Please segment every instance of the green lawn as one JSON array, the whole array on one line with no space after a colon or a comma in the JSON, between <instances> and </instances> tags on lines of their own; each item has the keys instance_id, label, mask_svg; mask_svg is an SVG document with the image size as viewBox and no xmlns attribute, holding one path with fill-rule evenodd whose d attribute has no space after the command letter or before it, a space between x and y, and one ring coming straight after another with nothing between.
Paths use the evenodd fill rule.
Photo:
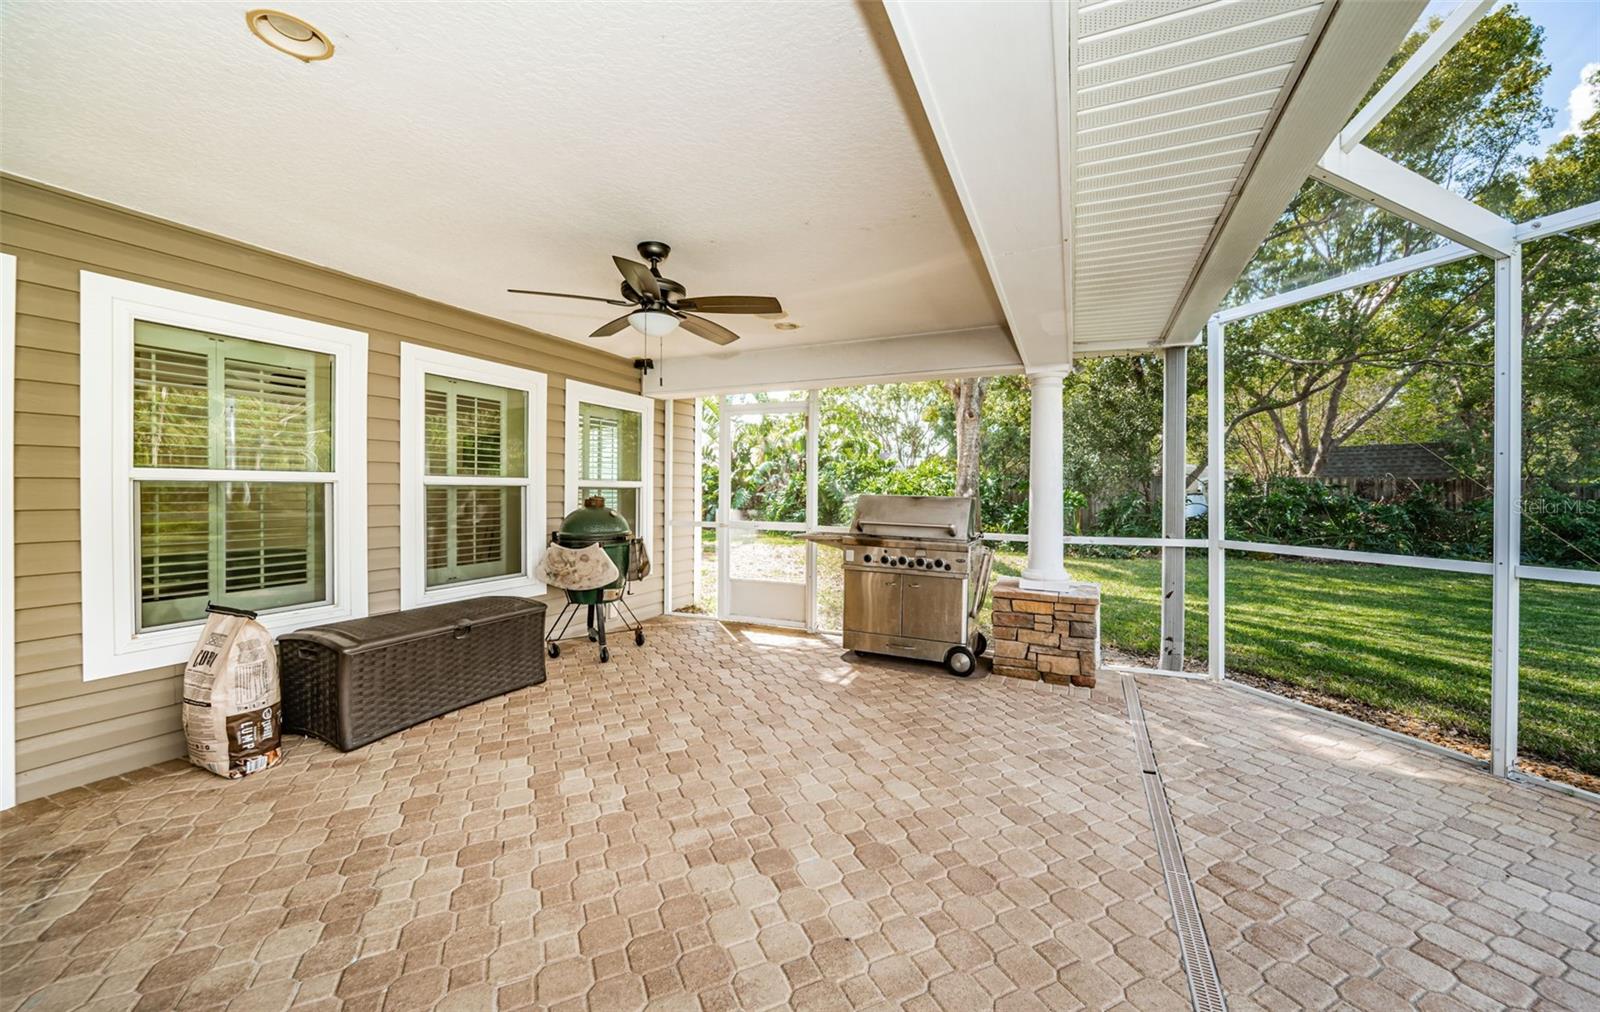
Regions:
<instances>
[{"instance_id":1,"label":"green lawn","mask_svg":"<svg viewBox=\"0 0 1600 1012\"><path fill-rule=\"evenodd\" d=\"M1411 569L1230 556L1228 570L1228 670L1275 680L1427 721L1487 744L1490 714L1491 578ZM1522 597L1519 742L1520 753L1600 775L1600 590L1585 586L1527 582ZM1155 556L1126 559L1072 558L1067 567L1074 577L1103 584L1102 636L1108 646L1152 659L1158 651L1160 562ZM1204 666L1206 638L1206 563L1203 551L1191 551L1187 572L1186 645L1193 667ZM1013 576L1022 568L1022 555L998 555L996 570Z\"/></svg>"}]
</instances>

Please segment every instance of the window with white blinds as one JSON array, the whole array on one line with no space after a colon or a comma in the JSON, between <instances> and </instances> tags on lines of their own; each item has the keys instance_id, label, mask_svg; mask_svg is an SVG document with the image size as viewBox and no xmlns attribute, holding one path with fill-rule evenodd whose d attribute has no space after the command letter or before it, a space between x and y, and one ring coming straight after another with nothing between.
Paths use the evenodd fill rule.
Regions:
<instances>
[{"instance_id":1,"label":"window with white blinds","mask_svg":"<svg viewBox=\"0 0 1600 1012\"><path fill-rule=\"evenodd\" d=\"M597 496L626 519L637 536L647 537L650 519L649 452L654 405L644 396L569 380L567 387L567 444L566 509L577 508L585 499Z\"/></svg>"},{"instance_id":2,"label":"window with white blinds","mask_svg":"<svg viewBox=\"0 0 1600 1012\"><path fill-rule=\"evenodd\" d=\"M527 392L429 372L424 379L424 396L427 588L516 575L522 570L522 482L491 485L440 484L451 478L526 479Z\"/></svg>"},{"instance_id":3,"label":"window with white blinds","mask_svg":"<svg viewBox=\"0 0 1600 1012\"><path fill-rule=\"evenodd\" d=\"M83 674L89 680L181 663L190 653L208 602L254 611L274 634L367 614L366 410L367 335L346 328L84 271L79 278L80 328L86 354L80 357L80 463Z\"/></svg>"},{"instance_id":4,"label":"window with white blinds","mask_svg":"<svg viewBox=\"0 0 1600 1012\"><path fill-rule=\"evenodd\" d=\"M406 343L402 348L402 604L406 606L491 593L533 592L531 548L538 544L529 527L543 518L542 478L530 472L531 448L542 441L543 375Z\"/></svg>"},{"instance_id":5,"label":"window with white blinds","mask_svg":"<svg viewBox=\"0 0 1600 1012\"><path fill-rule=\"evenodd\" d=\"M140 577L138 627L141 631L199 621L208 601L258 612L327 602L327 483L275 480L280 472L330 472L331 466L333 357L329 355L136 319L132 357L133 453ZM172 480L171 471L194 472L194 479Z\"/></svg>"}]
</instances>

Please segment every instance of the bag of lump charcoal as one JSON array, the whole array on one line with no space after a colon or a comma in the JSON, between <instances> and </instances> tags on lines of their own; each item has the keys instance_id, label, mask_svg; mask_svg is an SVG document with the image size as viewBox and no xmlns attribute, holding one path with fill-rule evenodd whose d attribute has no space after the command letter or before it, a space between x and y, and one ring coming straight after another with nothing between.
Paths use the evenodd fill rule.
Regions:
<instances>
[{"instance_id":1,"label":"bag of lump charcoal","mask_svg":"<svg viewBox=\"0 0 1600 1012\"><path fill-rule=\"evenodd\" d=\"M208 605L208 620L184 673L183 724L191 763L235 780L278 764L281 759L281 701L276 652L270 632L249 612Z\"/></svg>"}]
</instances>

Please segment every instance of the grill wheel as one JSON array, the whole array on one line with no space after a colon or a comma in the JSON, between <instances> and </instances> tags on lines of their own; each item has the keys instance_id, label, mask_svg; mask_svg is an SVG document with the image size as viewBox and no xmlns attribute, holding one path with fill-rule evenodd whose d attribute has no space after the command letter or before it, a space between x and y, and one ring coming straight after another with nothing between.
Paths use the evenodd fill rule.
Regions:
<instances>
[{"instance_id":1,"label":"grill wheel","mask_svg":"<svg viewBox=\"0 0 1600 1012\"><path fill-rule=\"evenodd\" d=\"M976 668L976 660L972 651L965 646L958 645L950 648L945 654L944 663L950 672L960 677L969 677Z\"/></svg>"}]
</instances>

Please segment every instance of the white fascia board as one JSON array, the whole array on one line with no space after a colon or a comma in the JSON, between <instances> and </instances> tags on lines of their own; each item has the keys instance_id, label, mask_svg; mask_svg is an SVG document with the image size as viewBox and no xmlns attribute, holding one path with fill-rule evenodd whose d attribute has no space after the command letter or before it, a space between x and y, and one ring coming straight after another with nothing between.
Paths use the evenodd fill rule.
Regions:
<instances>
[{"instance_id":1,"label":"white fascia board","mask_svg":"<svg viewBox=\"0 0 1600 1012\"><path fill-rule=\"evenodd\" d=\"M1159 339L1142 337L1079 343L1075 349L1075 358L1088 358L1153 353L1163 346Z\"/></svg>"},{"instance_id":2,"label":"white fascia board","mask_svg":"<svg viewBox=\"0 0 1600 1012\"><path fill-rule=\"evenodd\" d=\"M1374 127L1411 91L1457 42L1488 12L1497 0L1465 0L1452 11L1370 101L1365 104L1340 133L1337 143L1345 153L1354 150Z\"/></svg>"},{"instance_id":3,"label":"white fascia board","mask_svg":"<svg viewBox=\"0 0 1600 1012\"><path fill-rule=\"evenodd\" d=\"M1327 148L1311 175L1340 190L1491 257L1509 256L1516 242L1515 225L1459 195L1361 144L1346 153L1336 141Z\"/></svg>"},{"instance_id":4,"label":"white fascia board","mask_svg":"<svg viewBox=\"0 0 1600 1012\"><path fill-rule=\"evenodd\" d=\"M1021 372L1024 367L1010 338L999 326L973 329L823 344L712 353L664 360L644 381L643 394L656 398L677 398L778 389L804 389Z\"/></svg>"},{"instance_id":5,"label":"white fascia board","mask_svg":"<svg viewBox=\"0 0 1600 1012\"><path fill-rule=\"evenodd\" d=\"M1057 87L1056 26L1049 3L998 4L971 0L944 3L886 0L884 6L951 178L988 269L1021 361L1029 366L1070 360Z\"/></svg>"},{"instance_id":6,"label":"white fascia board","mask_svg":"<svg viewBox=\"0 0 1600 1012\"><path fill-rule=\"evenodd\" d=\"M1335 6L1278 117L1265 128L1270 133L1234 200L1165 331L1165 344L1187 343L1201 330L1253 257L1260 244L1322 154L1355 109L1426 6L1426 0L1347 0Z\"/></svg>"}]
</instances>

